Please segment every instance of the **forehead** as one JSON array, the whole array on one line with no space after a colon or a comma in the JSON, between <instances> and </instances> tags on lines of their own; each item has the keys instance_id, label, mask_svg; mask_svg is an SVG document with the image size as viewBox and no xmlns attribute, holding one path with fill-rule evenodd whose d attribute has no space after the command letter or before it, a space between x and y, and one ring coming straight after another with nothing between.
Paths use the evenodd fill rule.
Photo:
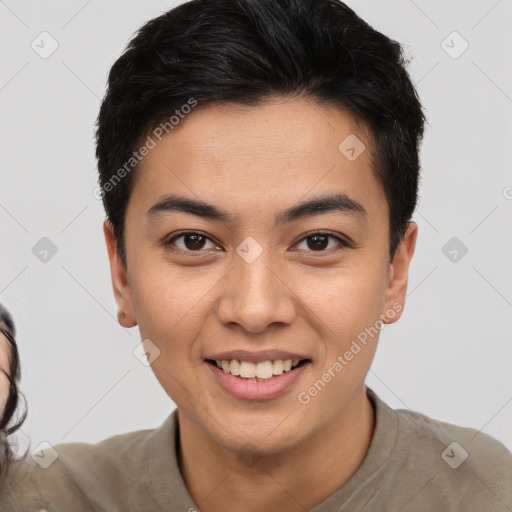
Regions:
<instances>
[{"instance_id":1,"label":"forehead","mask_svg":"<svg viewBox=\"0 0 512 512\"><path fill-rule=\"evenodd\" d=\"M311 99L283 99L279 98L260 105L247 106L231 103L195 108L167 135L163 137L142 161L134 177L134 193L142 194L155 199L166 192L177 190L205 199L213 199L242 207L258 207L252 200L265 200L281 209L285 198L287 203L300 200L310 194L319 195L336 190L346 193L380 213L385 204L385 198L372 169L372 141L364 125L358 122L352 114L331 104L321 104Z\"/></svg>"}]
</instances>

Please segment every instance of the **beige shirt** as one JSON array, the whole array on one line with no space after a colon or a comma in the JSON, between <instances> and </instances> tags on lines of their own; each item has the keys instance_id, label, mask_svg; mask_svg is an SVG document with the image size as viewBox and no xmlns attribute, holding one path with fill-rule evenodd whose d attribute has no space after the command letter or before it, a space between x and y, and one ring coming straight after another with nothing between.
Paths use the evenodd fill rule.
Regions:
<instances>
[{"instance_id":1,"label":"beige shirt","mask_svg":"<svg viewBox=\"0 0 512 512\"><path fill-rule=\"evenodd\" d=\"M392 410L367 387L367 394L376 412L376 424L369 450L362 464L349 481L309 512L433 512L446 511L481 512L512 512L512 455L503 444L483 433L432 419L424 415L405 410ZM160 427L117 435L95 444L83 443L65 443L53 446L59 457L45 470L30 457L15 466L1 492L0 512L36 512L43 510L50 512L193 512L202 510L189 495L178 466L176 446L179 441L178 410L174 410ZM51 452L46 450L38 455L42 464L51 460ZM310 485L315 485L313 474Z\"/></svg>"}]
</instances>

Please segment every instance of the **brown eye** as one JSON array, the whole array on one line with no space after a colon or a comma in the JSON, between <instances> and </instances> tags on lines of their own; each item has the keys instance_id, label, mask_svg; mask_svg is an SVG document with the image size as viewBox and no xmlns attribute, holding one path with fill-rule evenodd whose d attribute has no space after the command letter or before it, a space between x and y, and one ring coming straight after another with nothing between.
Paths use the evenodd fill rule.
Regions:
<instances>
[{"instance_id":1,"label":"brown eye","mask_svg":"<svg viewBox=\"0 0 512 512\"><path fill-rule=\"evenodd\" d=\"M200 233L194 232L185 232L177 235L170 240L166 245L175 245L179 249L184 252L199 252L204 249L216 249L217 247L208 237ZM209 241L211 247L205 247Z\"/></svg>"},{"instance_id":2,"label":"brown eye","mask_svg":"<svg viewBox=\"0 0 512 512\"><path fill-rule=\"evenodd\" d=\"M193 234L188 234L183 237L185 247L190 250L195 250L202 249L205 243L205 237L201 235Z\"/></svg>"},{"instance_id":3,"label":"brown eye","mask_svg":"<svg viewBox=\"0 0 512 512\"><path fill-rule=\"evenodd\" d=\"M321 250L325 249L328 245L329 241L329 237L325 235L316 235L307 239L310 241L310 244L307 246L313 250Z\"/></svg>"},{"instance_id":4,"label":"brown eye","mask_svg":"<svg viewBox=\"0 0 512 512\"><path fill-rule=\"evenodd\" d=\"M306 237L301 240L298 245L306 242L306 247L302 249L318 252L327 252L324 250L333 248L333 246L329 246L330 242L330 239L337 241L338 243L334 245L334 247L347 247L348 244L338 237L329 233L323 233L319 232L312 235Z\"/></svg>"}]
</instances>

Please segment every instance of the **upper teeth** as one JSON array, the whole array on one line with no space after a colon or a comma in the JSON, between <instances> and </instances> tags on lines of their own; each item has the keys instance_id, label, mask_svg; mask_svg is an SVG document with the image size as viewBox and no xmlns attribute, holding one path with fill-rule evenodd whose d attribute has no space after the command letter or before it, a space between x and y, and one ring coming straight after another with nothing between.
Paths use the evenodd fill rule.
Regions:
<instances>
[{"instance_id":1,"label":"upper teeth","mask_svg":"<svg viewBox=\"0 0 512 512\"><path fill-rule=\"evenodd\" d=\"M234 360L215 360L218 367L223 369L225 373L230 373L234 375L246 378L270 378L274 375L279 375L290 370L298 365L299 360L282 360L266 361L255 364L251 362Z\"/></svg>"}]
</instances>

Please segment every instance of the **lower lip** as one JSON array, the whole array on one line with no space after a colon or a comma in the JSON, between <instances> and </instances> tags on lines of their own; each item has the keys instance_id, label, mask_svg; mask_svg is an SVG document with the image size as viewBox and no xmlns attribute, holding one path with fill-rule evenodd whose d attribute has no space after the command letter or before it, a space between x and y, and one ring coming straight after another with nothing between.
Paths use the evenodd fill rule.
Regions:
<instances>
[{"instance_id":1,"label":"lower lip","mask_svg":"<svg viewBox=\"0 0 512 512\"><path fill-rule=\"evenodd\" d=\"M205 362L224 390L230 393L235 397L247 400L258 400L274 398L283 394L295 384L305 370L311 363L309 362L304 363L292 370L273 377L267 381L252 381L241 378L225 372L221 369L207 362Z\"/></svg>"}]
</instances>

